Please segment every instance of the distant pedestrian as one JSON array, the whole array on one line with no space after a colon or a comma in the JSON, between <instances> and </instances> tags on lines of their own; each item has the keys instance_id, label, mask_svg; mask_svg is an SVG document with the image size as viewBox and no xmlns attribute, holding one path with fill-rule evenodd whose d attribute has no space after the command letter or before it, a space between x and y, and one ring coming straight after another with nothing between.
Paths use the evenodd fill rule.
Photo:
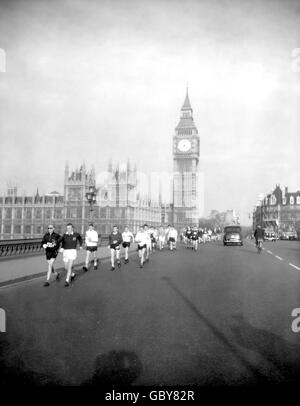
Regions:
<instances>
[{"instance_id":1,"label":"distant pedestrian","mask_svg":"<svg viewBox=\"0 0 300 406\"><path fill-rule=\"evenodd\" d=\"M150 253L152 250L151 232L147 224L144 224L144 231L145 231L147 236L146 247L146 255L145 262L148 262L149 260Z\"/></svg>"},{"instance_id":2,"label":"distant pedestrian","mask_svg":"<svg viewBox=\"0 0 300 406\"><path fill-rule=\"evenodd\" d=\"M205 226L203 233L203 243L205 244L208 240L208 233L206 228Z\"/></svg>"},{"instance_id":3,"label":"distant pedestrian","mask_svg":"<svg viewBox=\"0 0 300 406\"><path fill-rule=\"evenodd\" d=\"M199 239L198 233L198 229L197 227L193 227L192 230L192 247L196 252L198 248L198 237Z\"/></svg>"},{"instance_id":4,"label":"distant pedestrian","mask_svg":"<svg viewBox=\"0 0 300 406\"><path fill-rule=\"evenodd\" d=\"M129 227L127 225L124 229L124 231L122 234L122 239L123 243L122 244L125 252L124 253L124 263L126 264L129 262L128 253L130 247L131 241L134 242L134 237L131 231L129 231Z\"/></svg>"},{"instance_id":5,"label":"distant pedestrian","mask_svg":"<svg viewBox=\"0 0 300 406\"><path fill-rule=\"evenodd\" d=\"M57 282L60 278L60 276L59 272L55 271L54 267L54 263L58 253L60 242L59 244L60 238L61 238L59 234L55 232L55 228L53 224L48 225L48 230L47 232L43 237L41 244L45 250L46 258L48 265L48 269L47 274L46 281L44 284L45 287L49 286L50 282L51 275L53 272L56 276L56 278Z\"/></svg>"},{"instance_id":6,"label":"distant pedestrian","mask_svg":"<svg viewBox=\"0 0 300 406\"><path fill-rule=\"evenodd\" d=\"M117 226L114 226L112 232L109 236L109 246L111 253L111 271L115 271L115 265L114 260L115 262L115 257L116 255L117 264L119 268L121 267L120 254L120 249L122 242L122 236L119 231Z\"/></svg>"},{"instance_id":7,"label":"distant pedestrian","mask_svg":"<svg viewBox=\"0 0 300 406\"><path fill-rule=\"evenodd\" d=\"M139 230L136 235L135 240L138 244L138 250L140 261L140 268L143 268L143 265L145 260L144 256L147 249L147 245L149 242L149 236L146 230L145 231L145 227L141 226Z\"/></svg>"},{"instance_id":8,"label":"distant pedestrian","mask_svg":"<svg viewBox=\"0 0 300 406\"><path fill-rule=\"evenodd\" d=\"M185 237L186 235L187 244L187 248L191 248L192 246L192 231L190 226L187 226L186 232Z\"/></svg>"},{"instance_id":9,"label":"distant pedestrian","mask_svg":"<svg viewBox=\"0 0 300 406\"><path fill-rule=\"evenodd\" d=\"M165 240L166 236L166 232L163 226L160 226L158 230L158 236L159 248L161 251L164 247Z\"/></svg>"},{"instance_id":10,"label":"distant pedestrian","mask_svg":"<svg viewBox=\"0 0 300 406\"><path fill-rule=\"evenodd\" d=\"M151 245L151 249L154 253L155 252L158 236L158 232L156 227L151 227L150 230Z\"/></svg>"},{"instance_id":11,"label":"distant pedestrian","mask_svg":"<svg viewBox=\"0 0 300 406\"><path fill-rule=\"evenodd\" d=\"M203 229L201 228L199 228L198 233L198 242L199 244L203 242Z\"/></svg>"},{"instance_id":12,"label":"distant pedestrian","mask_svg":"<svg viewBox=\"0 0 300 406\"><path fill-rule=\"evenodd\" d=\"M176 244L178 236L178 232L177 231L174 227L170 227L168 234L168 239L169 245L171 252L174 248L176 251Z\"/></svg>"}]
</instances>

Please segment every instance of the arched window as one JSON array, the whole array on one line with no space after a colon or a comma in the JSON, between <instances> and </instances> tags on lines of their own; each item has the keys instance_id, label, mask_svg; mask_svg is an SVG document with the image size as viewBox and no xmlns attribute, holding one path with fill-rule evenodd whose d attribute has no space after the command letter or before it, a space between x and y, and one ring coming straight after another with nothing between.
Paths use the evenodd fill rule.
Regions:
<instances>
[{"instance_id":1,"label":"arched window","mask_svg":"<svg viewBox=\"0 0 300 406\"><path fill-rule=\"evenodd\" d=\"M290 204L293 205L294 203L294 196L290 196Z\"/></svg>"}]
</instances>

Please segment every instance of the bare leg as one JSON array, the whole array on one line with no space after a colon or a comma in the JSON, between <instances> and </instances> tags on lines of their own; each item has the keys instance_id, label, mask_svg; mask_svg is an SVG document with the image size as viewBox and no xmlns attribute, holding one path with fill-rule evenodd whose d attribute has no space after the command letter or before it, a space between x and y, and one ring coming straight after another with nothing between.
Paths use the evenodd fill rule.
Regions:
<instances>
[{"instance_id":1,"label":"bare leg","mask_svg":"<svg viewBox=\"0 0 300 406\"><path fill-rule=\"evenodd\" d=\"M141 249L143 250L139 250L140 263L141 267L142 265L143 267L144 259L145 248Z\"/></svg>"},{"instance_id":2,"label":"bare leg","mask_svg":"<svg viewBox=\"0 0 300 406\"><path fill-rule=\"evenodd\" d=\"M97 251L95 251L93 252L94 266L97 266Z\"/></svg>"},{"instance_id":3,"label":"bare leg","mask_svg":"<svg viewBox=\"0 0 300 406\"><path fill-rule=\"evenodd\" d=\"M111 264L114 269L114 262L115 250L113 249L111 249Z\"/></svg>"},{"instance_id":4,"label":"bare leg","mask_svg":"<svg viewBox=\"0 0 300 406\"><path fill-rule=\"evenodd\" d=\"M55 259L56 258L52 258L46 262L48 262L47 282L49 282L49 281L51 277L52 269Z\"/></svg>"},{"instance_id":5,"label":"bare leg","mask_svg":"<svg viewBox=\"0 0 300 406\"><path fill-rule=\"evenodd\" d=\"M70 283L70 280L71 274L73 277L74 273L72 274L72 272L73 260L67 260L69 261L65 262L65 265L67 265L67 271L66 282Z\"/></svg>"},{"instance_id":6,"label":"bare leg","mask_svg":"<svg viewBox=\"0 0 300 406\"><path fill-rule=\"evenodd\" d=\"M85 265L87 269L89 264L90 258L90 254L92 253L88 250L87 249L86 254Z\"/></svg>"},{"instance_id":7,"label":"bare leg","mask_svg":"<svg viewBox=\"0 0 300 406\"><path fill-rule=\"evenodd\" d=\"M129 259L128 258L128 247L125 247L125 255L124 253L125 257L125 260Z\"/></svg>"}]
</instances>

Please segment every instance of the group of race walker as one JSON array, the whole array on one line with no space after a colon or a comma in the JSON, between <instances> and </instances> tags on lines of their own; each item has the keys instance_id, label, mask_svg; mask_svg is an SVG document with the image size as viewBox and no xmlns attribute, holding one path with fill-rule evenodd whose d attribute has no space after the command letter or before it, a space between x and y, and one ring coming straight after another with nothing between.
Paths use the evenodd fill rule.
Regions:
<instances>
[{"instance_id":1,"label":"group of race walker","mask_svg":"<svg viewBox=\"0 0 300 406\"><path fill-rule=\"evenodd\" d=\"M220 241L221 239L221 229L217 228L213 230L204 228L199 228L196 226L188 226L181 234L181 239L184 243L186 246L186 248L190 248L193 250L197 251L198 249L198 245L202 243L204 244L211 241Z\"/></svg>"},{"instance_id":2,"label":"group of race walker","mask_svg":"<svg viewBox=\"0 0 300 406\"><path fill-rule=\"evenodd\" d=\"M97 269L100 262L97 253L98 246L101 246L101 237L94 228L94 224L90 223L86 232L84 242L82 237L79 233L74 231L74 226L70 222L66 227L66 232L62 235L55 232L55 228L53 224L48 225L48 230L44 236L41 243L45 251L46 258L48 265L46 280L44 284L45 288L50 285L51 274L54 274L58 282L60 279L60 273L54 269L54 263L60 251L63 257L64 266L66 273L65 287L68 287L75 278L76 274L73 269L74 262L77 258L77 245L82 250L84 244L86 251L85 263L82 269L87 272L92 261L94 269ZM145 223L134 236L126 225L122 234L117 226L114 226L112 231L109 235L109 243L108 248L110 249L111 271L115 271L115 261L119 269L121 266L121 248L124 248L124 264L129 264L129 259L128 253L131 243L137 243L137 248L140 268L143 268L145 262L149 261L150 253L157 249L162 250L166 245L171 251L176 250L178 235L177 230L172 226L162 227L150 227Z\"/></svg>"},{"instance_id":3,"label":"group of race walker","mask_svg":"<svg viewBox=\"0 0 300 406\"><path fill-rule=\"evenodd\" d=\"M83 269L86 273L89 269L92 260L94 269L98 269L99 261L97 254L98 246L101 246L101 237L94 228L94 224L90 223L88 229L85 233L85 237L84 242L82 237L79 233L74 231L74 226L70 223L66 226L66 231L62 236L55 232L55 228L53 224L49 224L47 232L42 239L42 245L45 250L46 258L48 265L46 280L43 286L49 286L52 273L56 276L56 281L60 280L60 273L54 269L54 263L60 251L63 257L64 266L66 273L65 287L68 287L75 278L76 274L73 269L74 262L77 258L77 245L81 250L85 244L86 253L85 262ZM116 270L115 261L119 269L121 266L121 249L124 248L124 264L129 264L129 258L128 254L131 243L137 243L137 248L139 259L139 265L142 269L145 262L149 261L150 253L158 249L162 251L166 245L171 251L176 250L178 236L178 232L173 226L169 225L166 227L150 227L145 223L134 236L126 225L122 233L117 226L114 226L112 231L109 235L109 243L108 248L110 249L111 271ZM195 226L188 226L180 233L180 240L185 244L187 248L197 251L199 244L208 242L221 240L221 229L212 230ZM256 241L256 246L264 236L264 230L258 227L254 234Z\"/></svg>"}]
</instances>

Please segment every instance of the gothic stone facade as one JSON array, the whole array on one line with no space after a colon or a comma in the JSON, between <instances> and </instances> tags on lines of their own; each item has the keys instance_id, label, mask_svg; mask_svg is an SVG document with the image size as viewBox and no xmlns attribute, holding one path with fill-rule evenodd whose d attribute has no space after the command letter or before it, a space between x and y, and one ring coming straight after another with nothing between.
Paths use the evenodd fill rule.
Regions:
<instances>
[{"instance_id":1,"label":"gothic stone facade","mask_svg":"<svg viewBox=\"0 0 300 406\"><path fill-rule=\"evenodd\" d=\"M136 168L131 171L129 162L125 170L114 169L110 165L105 185L99 185L97 200L92 212L85 196L90 186L95 186L95 170L87 171L85 165L70 173L68 164L65 168L64 187L64 195L54 192L40 197L38 192L32 196L19 196L16 188L9 189L7 195L0 198L0 239L37 238L47 230L47 225L51 223L55 225L57 233L63 232L67 223L71 222L79 233L83 233L92 220L98 232L102 234L109 234L114 224L118 225L122 230L127 224L135 233L141 224L145 222L157 226L162 222L162 211L160 205L145 197L140 196L137 191Z\"/></svg>"}]
</instances>

